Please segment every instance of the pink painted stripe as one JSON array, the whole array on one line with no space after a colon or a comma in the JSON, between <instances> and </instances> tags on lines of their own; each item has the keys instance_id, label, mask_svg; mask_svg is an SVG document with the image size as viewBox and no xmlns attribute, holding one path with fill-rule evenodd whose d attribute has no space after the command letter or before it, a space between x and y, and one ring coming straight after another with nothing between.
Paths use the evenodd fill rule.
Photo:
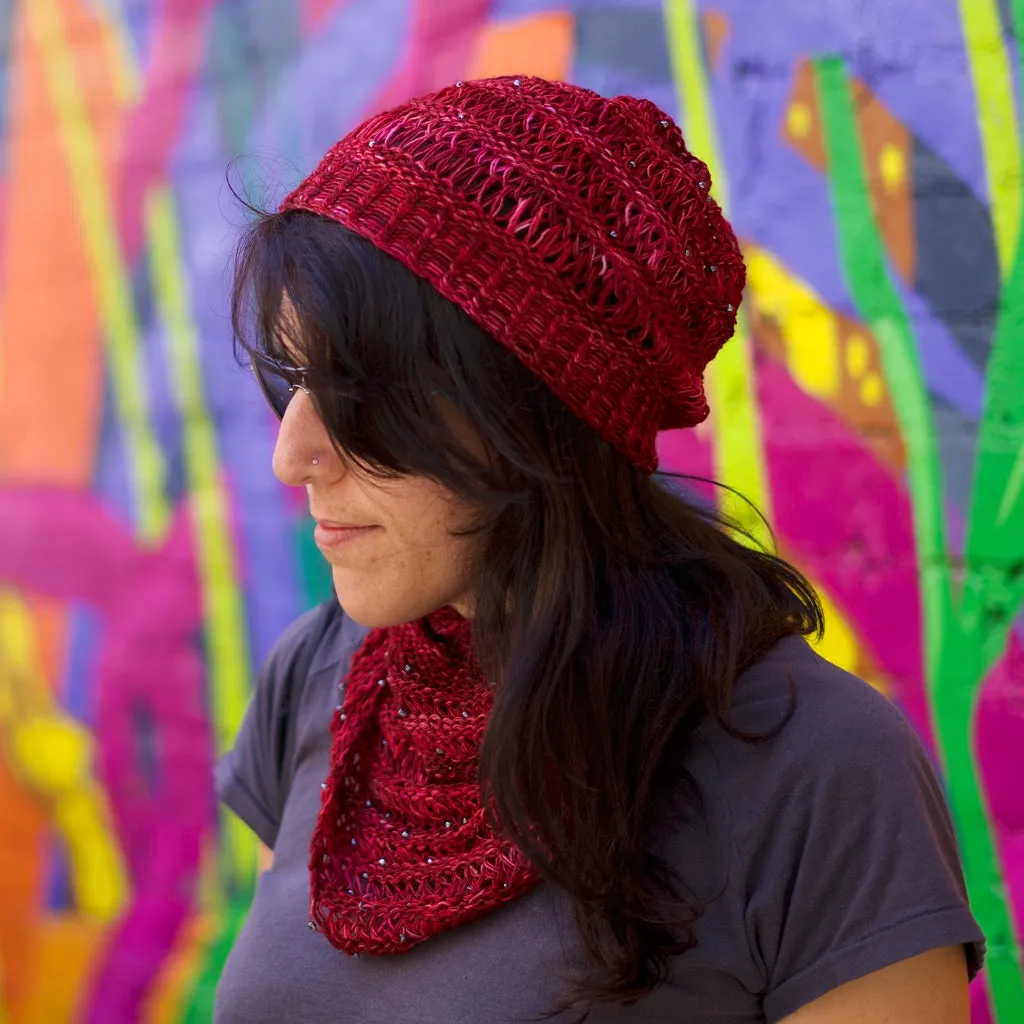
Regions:
<instances>
[{"instance_id":1,"label":"pink painted stripe","mask_svg":"<svg viewBox=\"0 0 1024 1024\"><path fill-rule=\"evenodd\" d=\"M4 523L0 541L0 579L31 591L63 601L84 601L107 613L113 612L128 584L137 563L138 552L124 525L91 494L49 486L0 486L0 522Z\"/></svg>"},{"instance_id":2,"label":"pink painted stripe","mask_svg":"<svg viewBox=\"0 0 1024 1024\"><path fill-rule=\"evenodd\" d=\"M984 785L989 814L994 824L994 834L1007 892L1007 902L1015 923L1017 934L1024 934L1024 789L1021 785L1021 751L1024 747L1024 644L1015 632L1011 632L1004 656L989 674L980 691L974 722L974 741L975 755Z\"/></svg>"},{"instance_id":3,"label":"pink painted stripe","mask_svg":"<svg viewBox=\"0 0 1024 1024\"><path fill-rule=\"evenodd\" d=\"M339 9L343 8L349 4L352 0L302 0L302 30L304 36L308 36L318 30L327 17L338 13Z\"/></svg>"},{"instance_id":4,"label":"pink painted stripe","mask_svg":"<svg viewBox=\"0 0 1024 1024\"><path fill-rule=\"evenodd\" d=\"M479 32L488 20L492 5L491 0L450 0L444 3L433 0L415 0L408 50L401 66L371 104L367 114L386 109L416 96L455 82L468 67Z\"/></svg>"},{"instance_id":5,"label":"pink painted stripe","mask_svg":"<svg viewBox=\"0 0 1024 1024\"><path fill-rule=\"evenodd\" d=\"M204 690L205 669L193 639L202 621L192 539L186 515L181 511L162 550L145 557L132 586L132 598L108 624L97 667L100 696L97 708L97 733L100 739L99 767L131 870L135 899L111 939L103 962L93 981L86 1020L98 1024L137 1021L144 1000L159 974L189 913L196 888L203 837L213 828L211 791L212 743ZM142 715L152 724L148 751L145 741ZM147 772L146 755L157 761Z\"/></svg>"},{"instance_id":6,"label":"pink painted stripe","mask_svg":"<svg viewBox=\"0 0 1024 1024\"><path fill-rule=\"evenodd\" d=\"M894 697L931 751L935 747L923 677L922 620L910 501L905 487L892 477L861 440L827 406L799 389L783 366L768 357L758 359L758 388L764 433L765 456L771 482L775 529L796 560L833 595L857 627L857 634L892 681Z\"/></svg>"},{"instance_id":7,"label":"pink painted stripe","mask_svg":"<svg viewBox=\"0 0 1024 1024\"><path fill-rule=\"evenodd\" d=\"M676 473L712 480L715 473L712 447L696 429L683 429L662 432L657 439L657 447L660 469L665 472ZM709 484L690 482L686 485L708 502L715 503L719 497L717 488Z\"/></svg>"}]
</instances>

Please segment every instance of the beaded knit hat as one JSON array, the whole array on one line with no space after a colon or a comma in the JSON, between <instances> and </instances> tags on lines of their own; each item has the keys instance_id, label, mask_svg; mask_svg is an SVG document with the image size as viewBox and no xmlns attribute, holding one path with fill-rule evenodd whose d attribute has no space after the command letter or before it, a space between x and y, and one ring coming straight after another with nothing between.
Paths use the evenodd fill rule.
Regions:
<instances>
[{"instance_id":1,"label":"beaded knit hat","mask_svg":"<svg viewBox=\"0 0 1024 1024\"><path fill-rule=\"evenodd\" d=\"M706 165L690 153L676 124L650 101L624 96L609 99L577 86L523 76L461 82L370 118L337 143L281 206L326 215L365 238L431 284L510 351L605 440L649 473L657 467L655 440L658 430L698 425L709 413L703 386L703 369L733 333L746 273L736 237L710 193L711 179Z\"/></svg>"}]
</instances>

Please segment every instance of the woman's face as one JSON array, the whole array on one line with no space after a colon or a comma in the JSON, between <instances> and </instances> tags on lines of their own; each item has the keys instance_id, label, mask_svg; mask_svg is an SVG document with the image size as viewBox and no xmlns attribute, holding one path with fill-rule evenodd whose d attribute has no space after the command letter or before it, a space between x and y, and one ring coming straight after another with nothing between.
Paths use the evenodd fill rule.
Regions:
<instances>
[{"instance_id":1,"label":"woman's face","mask_svg":"<svg viewBox=\"0 0 1024 1024\"><path fill-rule=\"evenodd\" d=\"M470 521L470 510L440 483L416 475L382 481L368 477L338 455L309 396L299 389L290 402L282 420L273 457L274 474L286 485L306 487L311 515L317 522L315 534L318 546L331 567L334 586L339 602L352 619L370 628L402 624L450 604L465 617L472 615L472 597L468 590L468 560L478 538L451 536Z\"/></svg>"}]
</instances>

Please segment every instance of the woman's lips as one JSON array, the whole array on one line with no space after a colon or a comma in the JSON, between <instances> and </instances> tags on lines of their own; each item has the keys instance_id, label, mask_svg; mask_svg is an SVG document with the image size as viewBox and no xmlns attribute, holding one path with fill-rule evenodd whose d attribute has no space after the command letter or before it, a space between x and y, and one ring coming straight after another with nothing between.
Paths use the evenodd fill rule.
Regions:
<instances>
[{"instance_id":1,"label":"woman's lips","mask_svg":"<svg viewBox=\"0 0 1024 1024\"><path fill-rule=\"evenodd\" d=\"M375 526L346 526L323 521L317 523L314 532L314 540L320 548L335 548L355 540L379 528Z\"/></svg>"}]
</instances>

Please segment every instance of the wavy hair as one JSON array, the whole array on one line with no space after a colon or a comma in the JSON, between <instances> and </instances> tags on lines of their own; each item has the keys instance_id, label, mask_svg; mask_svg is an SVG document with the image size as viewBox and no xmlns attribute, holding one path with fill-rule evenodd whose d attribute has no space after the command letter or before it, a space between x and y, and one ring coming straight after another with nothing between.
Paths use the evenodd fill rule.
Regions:
<instances>
[{"instance_id":1,"label":"wavy hair","mask_svg":"<svg viewBox=\"0 0 1024 1024\"><path fill-rule=\"evenodd\" d=\"M586 970L567 979L566 999L554 1012L572 1009L580 1020L604 1001L633 1003L665 978L670 959L695 945L694 923L701 910L681 879L651 851L651 835L673 795L687 794L686 813L700 814L699 797L685 768L689 741L702 719L711 715L737 736L728 721L735 678L787 634L821 634L823 613L813 588L793 566L737 536L737 529L664 476L646 474L613 449L461 310L368 241L328 219L301 211L257 216L238 248L231 307L237 354L244 360L283 356L284 341L303 353L312 398L340 453L373 475L421 474L435 479L480 511L472 529L480 535L473 567L474 643L497 692L480 757L481 796L503 828L547 879L568 893L587 958ZM439 408L439 398L451 405L483 444L472 453ZM280 306L286 293L292 309L283 325Z\"/></svg>"}]
</instances>

